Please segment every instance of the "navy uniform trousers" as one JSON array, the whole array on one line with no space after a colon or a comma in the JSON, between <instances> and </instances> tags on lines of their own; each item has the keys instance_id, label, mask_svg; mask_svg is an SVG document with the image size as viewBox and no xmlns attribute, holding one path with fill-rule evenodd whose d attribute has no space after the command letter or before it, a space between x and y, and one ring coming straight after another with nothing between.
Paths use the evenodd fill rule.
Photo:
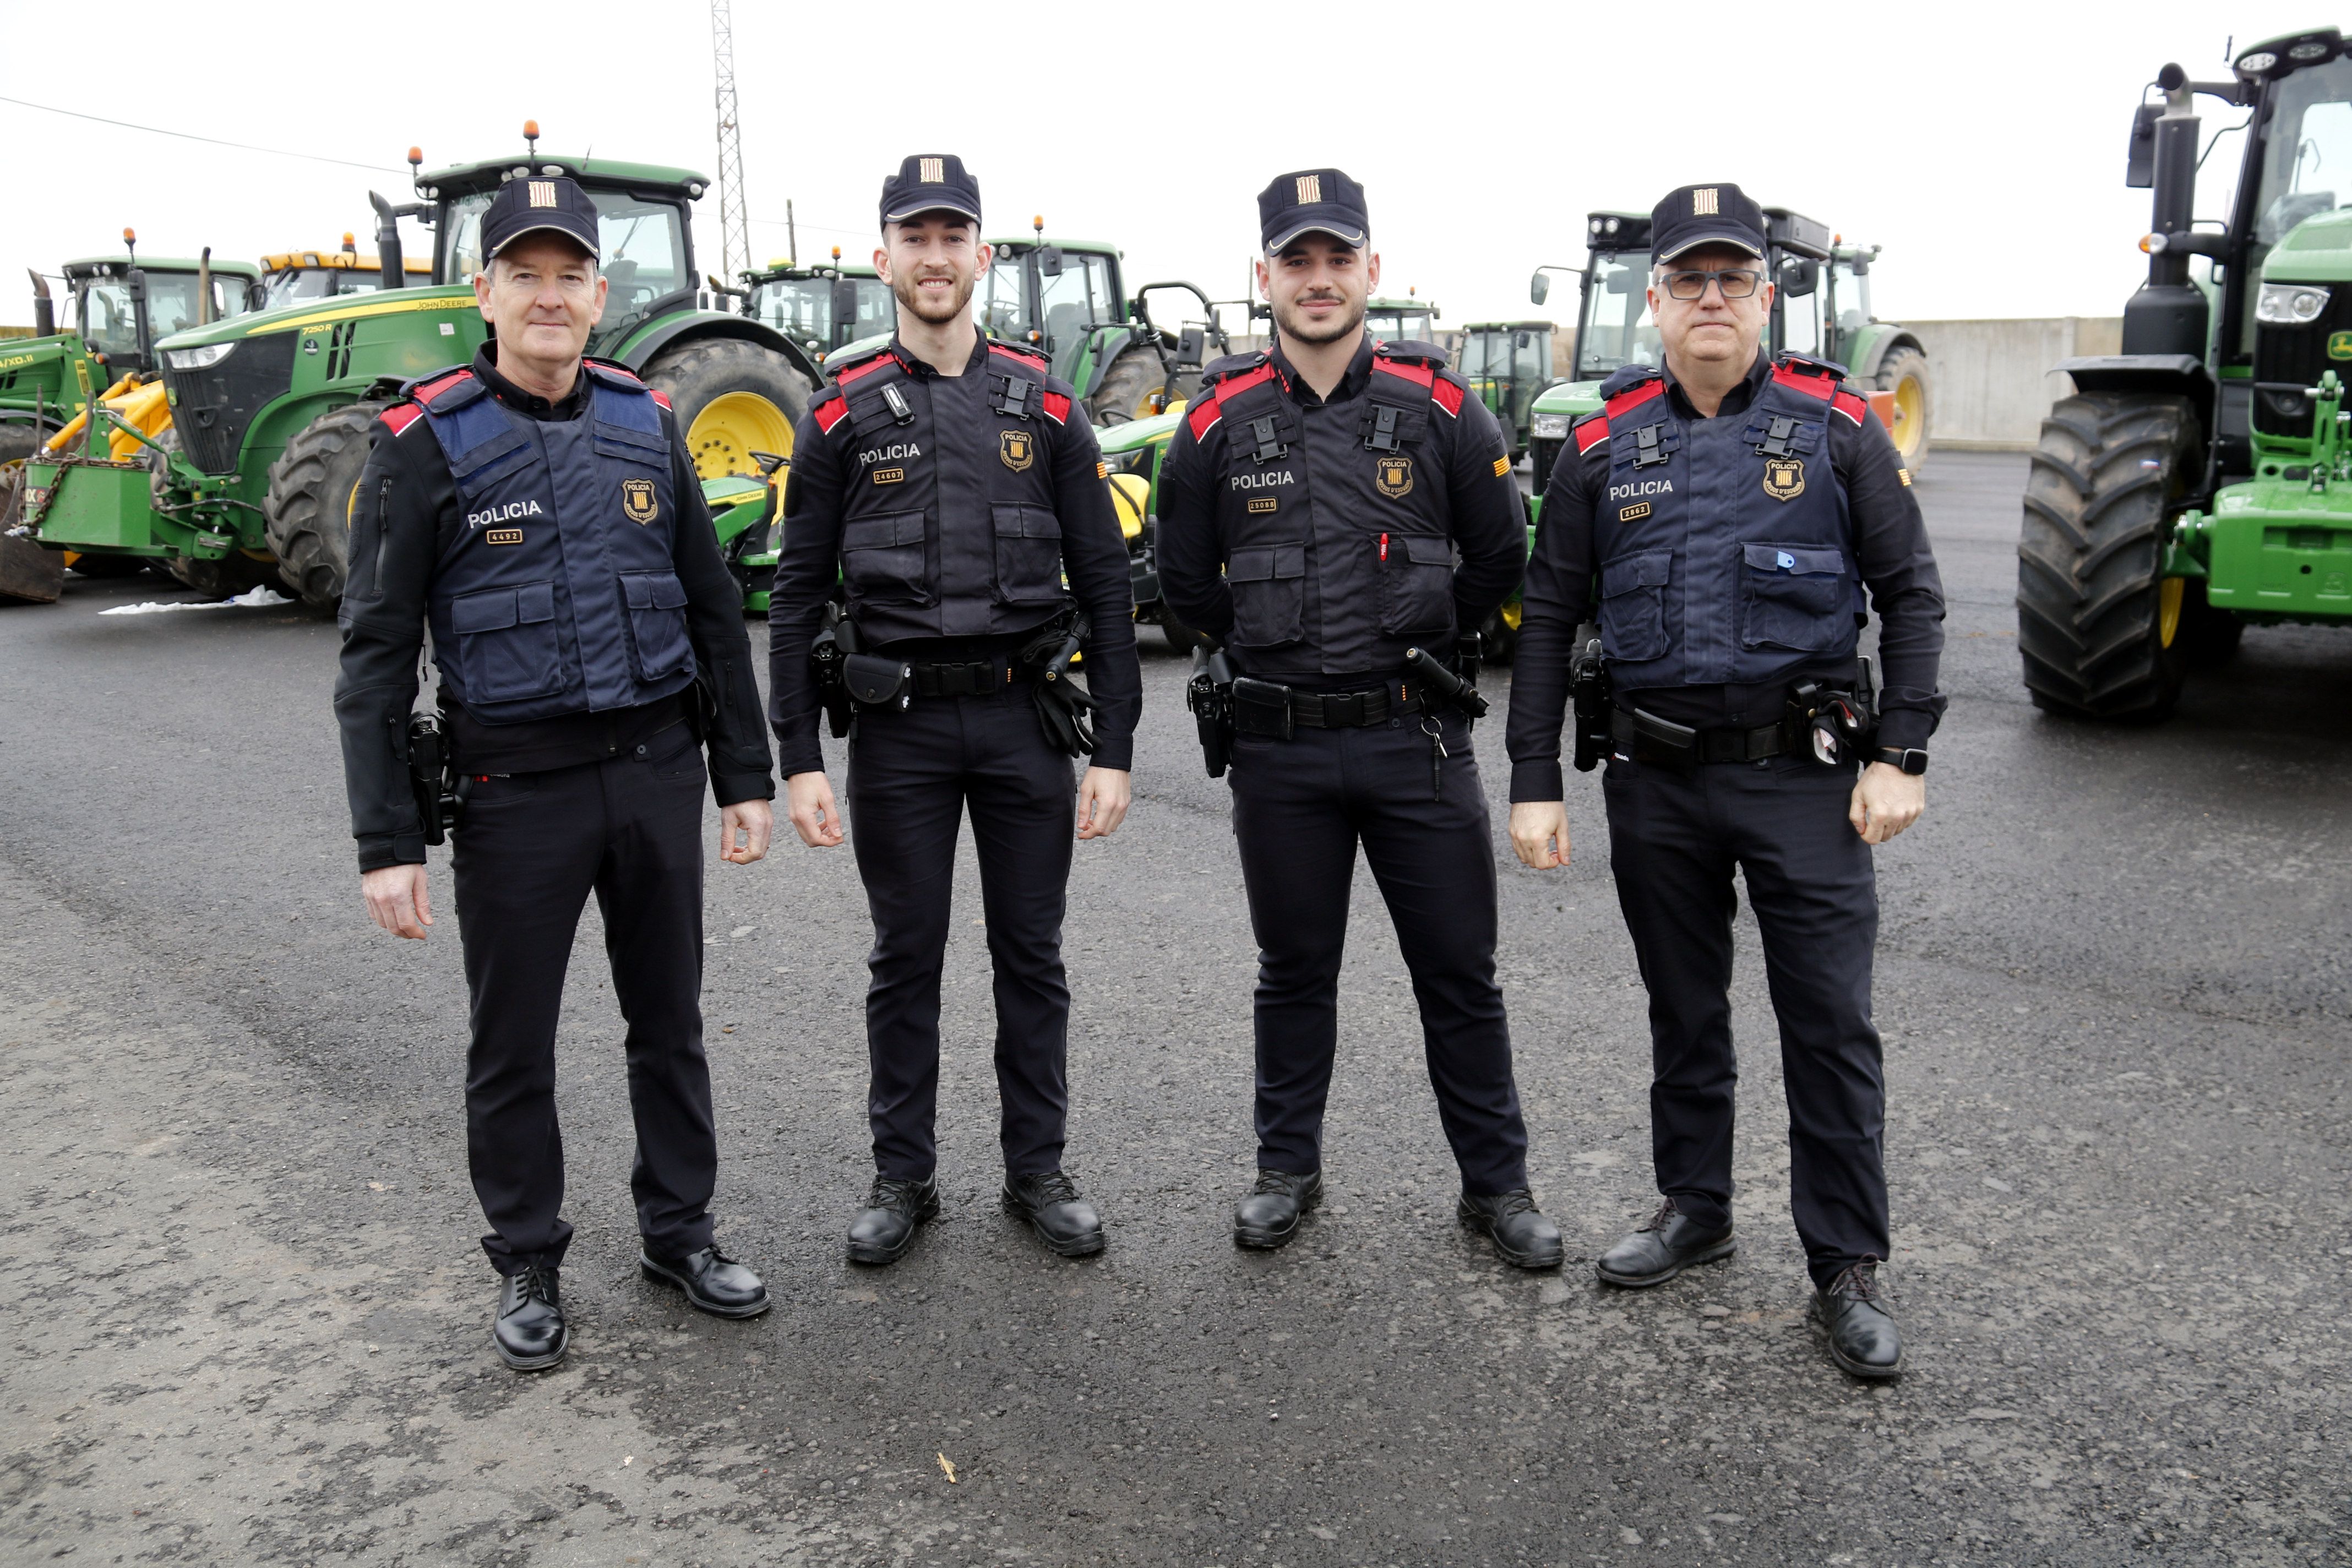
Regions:
<instances>
[{"instance_id":1,"label":"navy uniform trousers","mask_svg":"<svg viewBox=\"0 0 2352 1568\"><path fill-rule=\"evenodd\" d=\"M614 993L626 1025L625 1053L636 1147L631 1180L641 1235L656 1256L679 1258L710 1245L717 1152L699 998L703 959L702 802L708 790L701 750L689 726L679 722L622 756L554 770L476 779L453 850L454 882L472 1013L467 1089L470 1173L491 1231L483 1245L500 1273L516 1273L533 1261L560 1264L573 1228L559 1215L564 1191L562 1145L555 1102L555 1040L564 980L580 916L592 889L602 911Z\"/></svg>"},{"instance_id":2,"label":"navy uniform trousers","mask_svg":"<svg viewBox=\"0 0 2352 1568\"><path fill-rule=\"evenodd\" d=\"M1730 1223L1736 1069L1727 990L1733 968L1734 866L1742 871L1761 935L1769 994L1778 1018L1790 1129L1792 1213L1815 1284L1824 1286L1862 1257L1889 1257L1887 1203L1883 1164L1884 1084L1880 1039L1872 1022L1871 990L1877 914L1872 852L1847 820L1855 771L1796 754L1753 763L1699 764L1685 770L1612 759L1604 777L1613 875L1648 997L1654 1058L1651 1105L1657 1188L1696 1223L1711 1227Z\"/></svg>"},{"instance_id":3,"label":"navy uniform trousers","mask_svg":"<svg viewBox=\"0 0 2352 1568\"><path fill-rule=\"evenodd\" d=\"M935 1172L941 981L960 822L969 805L979 863L997 1023L994 1058L1001 1100L1001 1140L1007 1173L1017 1178L1061 1169L1067 1102L1066 1062L1069 994L1061 957L1061 935L1073 850L1076 784L1071 758L1048 745L1025 679L981 696L914 698L908 709L860 708L850 748L847 810L852 841L875 925L866 1012L870 1063L869 1115L877 1174L904 1181L929 1177Z\"/></svg>"},{"instance_id":4,"label":"navy uniform trousers","mask_svg":"<svg viewBox=\"0 0 2352 1568\"><path fill-rule=\"evenodd\" d=\"M1442 717L1441 799L1432 800L1432 746L1417 715L1360 729L1296 729L1291 739L1236 735L1231 771L1234 826L1261 961L1255 1003L1258 1166L1299 1174L1320 1169L1322 1126L1336 1053L1338 986L1359 843L1386 900L1423 1020L1426 1058L1444 1129L1468 1192L1487 1195L1525 1187L1527 1140L1514 1079L1506 1011L1495 974L1496 884L1488 816L1465 719L1449 711Z\"/></svg>"}]
</instances>

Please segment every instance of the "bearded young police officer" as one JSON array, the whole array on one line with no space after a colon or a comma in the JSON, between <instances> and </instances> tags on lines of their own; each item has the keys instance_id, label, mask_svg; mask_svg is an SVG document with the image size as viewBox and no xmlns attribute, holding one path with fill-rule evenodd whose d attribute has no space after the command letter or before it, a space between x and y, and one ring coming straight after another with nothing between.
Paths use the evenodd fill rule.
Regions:
<instances>
[{"instance_id":1,"label":"bearded young police officer","mask_svg":"<svg viewBox=\"0 0 2352 1568\"><path fill-rule=\"evenodd\" d=\"M875 1183L846 1238L852 1260L884 1265L901 1257L940 1203L935 1176L940 991L959 818L969 809L978 856L994 990L1004 1202L1057 1255L1077 1257L1103 1247L1100 1219L1064 1171L1068 995L1059 949L1073 841L1116 831L1129 807L1131 737L1141 701L1128 563L1095 437L1070 388L1034 349L990 342L974 325L970 299L992 252L979 238L979 185L953 155L911 156L883 188L876 268L898 300L893 342L845 367L800 424L771 618L772 708L794 826L808 846L838 846L845 833L818 741L820 700L853 722L847 796L856 858L876 925L866 1011ZM838 581L846 601L827 651L845 656L843 683L821 694L810 667L811 642ZM1080 647L1093 696L1072 695L1067 656ZM1090 743L1093 759L1073 795L1072 759Z\"/></svg>"},{"instance_id":2,"label":"bearded young police officer","mask_svg":"<svg viewBox=\"0 0 2352 1568\"><path fill-rule=\"evenodd\" d=\"M1576 628L1595 608L1614 705L1605 788L1614 879L1651 1001L1654 1157L1663 1204L1650 1221L1598 1261L1603 1282L1645 1288L1732 1252L1732 1131L1736 1073L1728 1023L1735 866L1745 875L1780 1027L1791 1130L1791 1204L1836 1364L1858 1377L1891 1377L1902 1369L1901 1338L1876 1271L1890 1251L1882 1150L1885 1083L1870 996L1877 910L1870 847L1903 832L1923 810L1926 746L1944 707L1936 689L1944 601L1925 526L1892 439L1834 364L1759 351L1772 300L1763 213L1735 185L1677 189L1655 207L1651 305L1664 349L1664 369L1629 364L1603 383L1604 409L1578 423L1550 479L1527 585L1509 726L1515 849L1530 868L1565 866L1570 845L1558 752ZM1865 590L1881 617L1876 737L1841 731L1838 708L1866 713L1870 696L1855 654Z\"/></svg>"},{"instance_id":3,"label":"bearded young police officer","mask_svg":"<svg viewBox=\"0 0 2352 1568\"><path fill-rule=\"evenodd\" d=\"M441 716L467 799L452 860L472 1020L467 1088L470 1171L491 1229L482 1243L503 1280L492 1333L499 1355L517 1371L554 1366L569 1345L558 1277L570 1238L553 1083L555 1034L566 965L586 895L598 898L625 1041L636 1146L632 1179L646 1275L719 1317L755 1317L769 1305L761 1279L716 1247L709 1214L718 1160L700 1016L704 744L725 861L750 864L766 853L773 784L739 595L721 560L695 474L665 400L623 369L581 357L605 300L595 205L572 180L516 178L501 188L482 220L486 269L473 281L494 339L467 367L424 378L375 424L372 454L354 498L337 708L365 898L379 926L415 940L431 924L424 826L410 780L408 733L424 628L430 624Z\"/></svg>"},{"instance_id":4,"label":"bearded young police officer","mask_svg":"<svg viewBox=\"0 0 2352 1568\"><path fill-rule=\"evenodd\" d=\"M1504 1005L1495 977L1496 872L1467 717L1407 668L1413 648L1453 662L1458 630L1480 625L1520 575L1525 517L1496 422L1430 343L1374 344L1362 326L1367 296L1379 279L1361 188L1338 169L1284 174L1262 192L1260 283L1279 334L1273 350L1213 363L1164 462L1159 496L1162 592L1183 622L1222 641L1240 673L1229 689L1234 823L1262 958L1255 1005L1258 1179L1234 1213L1238 1245L1281 1247L1323 1194L1321 1130L1337 1043L1338 981L1359 844L1387 901L1422 1016L1427 1062L1464 1185L1458 1215L1520 1268L1557 1267L1559 1234L1532 1202Z\"/></svg>"}]
</instances>

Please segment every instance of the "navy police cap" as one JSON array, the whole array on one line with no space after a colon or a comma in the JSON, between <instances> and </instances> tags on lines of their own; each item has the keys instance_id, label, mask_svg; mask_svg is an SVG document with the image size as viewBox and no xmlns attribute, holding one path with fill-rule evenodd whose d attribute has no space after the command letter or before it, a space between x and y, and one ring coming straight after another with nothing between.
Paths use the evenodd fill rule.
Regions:
<instances>
[{"instance_id":1,"label":"navy police cap","mask_svg":"<svg viewBox=\"0 0 2352 1568\"><path fill-rule=\"evenodd\" d=\"M1276 176L1258 196L1263 249L1269 254L1278 253L1304 233L1326 232L1351 247L1361 248L1368 243L1368 216L1363 187L1335 167L1295 172Z\"/></svg>"},{"instance_id":2,"label":"navy police cap","mask_svg":"<svg viewBox=\"0 0 2352 1568\"><path fill-rule=\"evenodd\" d=\"M592 197L571 177L557 175L511 178L500 186L485 216L481 232L484 258L495 258L520 237L546 230L565 236L593 257L601 257L598 210Z\"/></svg>"},{"instance_id":3,"label":"navy police cap","mask_svg":"<svg viewBox=\"0 0 2352 1568\"><path fill-rule=\"evenodd\" d=\"M880 203L880 217L883 224L904 221L924 212L943 211L961 215L977 225L982 220L978 180L968 173L959 157L946 154L913 155L906 158L896 174L885 180Z\"/></svg>"},{"instance_id":4,"label":"navy police cap","mask_svg":"<svg viewBox=\"0 0 2352 1568\"><path fill-rule=\"evenodd\" d=\"M1652 251L1656 263L1668 263L1695 247L1711 244L1736 247L1760 260L1765 255L1767 239L1764 216L1760 207L1733 183L1678 187L1657 204L1652 214Z\"/></svg>"}]
</instances>

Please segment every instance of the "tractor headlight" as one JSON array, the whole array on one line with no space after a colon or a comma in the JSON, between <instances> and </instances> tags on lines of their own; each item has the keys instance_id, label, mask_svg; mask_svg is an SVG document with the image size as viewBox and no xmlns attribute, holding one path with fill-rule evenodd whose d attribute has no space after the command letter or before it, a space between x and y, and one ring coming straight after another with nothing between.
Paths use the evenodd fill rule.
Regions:
<instances>
[{"instance_id":1,"label":"tractor headlight","mask_svg":"<svg viewBox=\"0 0 2352 1568\"><path fill-rule=\"evenodd\" d=\"M1568 415L1553 413L1537 413L1532 416L1530 423L1530 439L1566 439L1571 422Z\"/></svg>"},{"instance_id":2,"label":"tractor headlight","mask_svg":"<svg viewBox=\"0 0 2352 1568\"><path fill-rule=\"evenodd\" d=\"M2327 288L2305 284L2283 283L2265 283L2257 300L2256 316L2258 322L2274 325L2304 325L2316 320L2327 307L2331 293Z\"/></svg>"},{"instance_id":3,"label":"tractor headlight","mask_svg":"<svg viewBox=\"0 0 2352 1568\"><path fill-rule=\"evenodd\" d=\"M211 367L227 356L236 345L235 341L189 349L167 351L165 357L170 368L180 371L194 371Z\"/></svg>"}]
</instances>

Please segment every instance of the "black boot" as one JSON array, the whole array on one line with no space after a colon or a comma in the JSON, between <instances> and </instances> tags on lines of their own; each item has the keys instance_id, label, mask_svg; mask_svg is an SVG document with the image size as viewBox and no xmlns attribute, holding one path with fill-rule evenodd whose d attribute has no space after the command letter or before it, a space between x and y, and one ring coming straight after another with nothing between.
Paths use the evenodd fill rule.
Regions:
<instances>
[{"instance_id":1,"label":"black boot","mask_svg":"<svg viewBox=\"0 0 2352 1568\"><path fill-rule=\"evenodd\" d=\"M771 1305L761 1277L749 1268L725 1257L714 1244L677 1260L659 1259L649 1248L641 1253L641 1270L646 1279L682 1289L692 1307L708 1314L730 1319L746 1319L761 1315Z\"/></svg>"},{"instance_id":2,"label":"black boot","mask_svg":"<svg viewBox=\"0 0 2352 1568\"><path fill-rule=\"evenodd\" d=\"M1597 1274L1603 1282L1624 1289L1650 1288L1673 1279L1686 1268L1730 1257L1737 1247L1730 1225L1715 1230L1704 1229L1678 1211L1673 1198L1666 1198L1651 1220L1611 1248L1597 1263Z\"/></svg>"},{"instance_id":3,"label":"black boot","mask_svg":"<svg viewBox=\"0 0 2352 1568\"><path fill-rule=\"evenodd\" d=\"M1876 1278L1881 1260L1867 1257L1839 1274L1828 1287L1816 1290L1816 1304L1828 1331L1828 1346L1832 1359L1843 1370L1854 1377L1876 1380L1895 1377L1903 1371L1903 1353L1899 1329L1891 1312L1892 1300L1886 1285Z\"/></svg>"},{"instance_id":4,"label":"black boot","mask_svg":"<svg viewBox=\"0 0 2352 1568\"><path fill-rule=\"evenodd\" d=\"M551 1265L530 1264L519 1273L503 1277L493 1329L494 1344L501 1359L510 1369L528 1372L550 1369L562 1362L568 1348L568 1328L560 1301L558 1268Z\"/></svg>"},{"instance_id":5,"label":"black boot","mask_svg":"<svg viewBox=\"0 0 2352 1568\"><path fill-rule=\"evenodd\" d=\"M1005 1209L1027 1220L1041 1240L1053 1251L1062 1257L1082 1257L1102 1251L1105 1242L1099 1216L1064 1173L1058 1171L1015 1178L1008 1175L1003 1194Z\"/></svg>"},{"instance_id":6,"label":"black boot","mask_svg":"<svg viewBox=\"0 0 2352 1568\"><path fill-rule=\"evenodd\" d=\"M1559 1267L1563 1257L1561 1237L1556 1226L1539 1212L1528 1188L1497 1194L1461 1194L1456 1214L1465 1226L1488 1235L1498 1256L1507 1263L1525 1269L1547 1269Z\"/></svg>"},{"instance_id":7,"label":"black boot","mask_svg":"<svg viewBox=\"0 0 2352 1568\"><path fill-rule=\"evenodd\" d=\"M1296 1234L1305 1213L1319 1205L1324 1192L1320 1171L1297 1173L1260 1169L1254 1188L1236 1205L1234 1228L1235 1244L1244 1247L1272 1249L1286 1246Z\"/></svg>"},{"instance_id":8,"label":"black boot","mask_svg":"<svg viewBox=\"0 0 2352 1568\"><path fill-rule=\"evenodd\" d=\"M847 1237L847 1254L852 1262L884 1266L896 1261L909 1248L919 1226L938 1215L940 1204L934 1177L908 1180L877 1177L866 1202L868 1205L854 1219Z\"/></svg>"}]
</instances>

